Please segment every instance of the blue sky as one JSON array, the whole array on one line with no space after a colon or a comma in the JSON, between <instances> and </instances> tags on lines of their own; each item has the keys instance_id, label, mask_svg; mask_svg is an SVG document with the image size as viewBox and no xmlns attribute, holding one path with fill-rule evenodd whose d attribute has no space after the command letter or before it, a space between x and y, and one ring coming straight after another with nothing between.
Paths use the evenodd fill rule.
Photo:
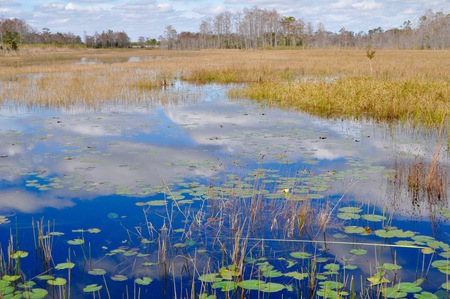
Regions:
<instances>
[{"instance_id":1,"label":"blue sky","mask_svg":"<svg viewBox=\"0 0 450 299\"><path fill-rule=\"evenodd\" d=\"M113 1L97 0L0 0L0 18L20 18L39 31L43 28L49 28L51 32L71 32L83 37L85 31L89 35L106 30L125 31L135 42L139 36L158 38L163 32L166 25L172 25L178 32L185 31L199 31L199 25L202 20L208 17L213 17L222 12L227 11L235 12L256 6L263 9L276 9L281 15L301 18L315 25L322 21L328 31L337 32L342 28L355 32L364 31L379 27L386 29L399 27L407 20L411 20L414 24L428 9L450 13L450 0L290 0L197 0L193 1L173 0L117 0Z\"/></svg>"}]
</instances>

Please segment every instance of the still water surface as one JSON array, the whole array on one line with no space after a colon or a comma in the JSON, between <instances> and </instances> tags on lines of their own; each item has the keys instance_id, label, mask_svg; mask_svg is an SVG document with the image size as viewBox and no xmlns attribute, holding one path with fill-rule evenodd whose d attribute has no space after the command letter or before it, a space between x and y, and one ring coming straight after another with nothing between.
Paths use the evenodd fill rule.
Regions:
<instances>
[{"instance_id":1,"label":"still water surface","mask_svg":"<svg viewBox=\"0 0 450 299\"><path fill-rule=\"evenodd\" d=\"M29 252L28 256L20 259L21 281L32 281L58 298L66 297L161 298L209 296L308 298L314 289L321 296L345 296L350 289L353 276L356 292L364 291L369 298L400 282L415 283L416 289L396 290L407 298L428 291L443 296L448 264L440 268L431 266L431 261L448 259L449 227L445 217L435 211L449 209L446 197L432 203L421 197L415 198L394 178L404 176L409 164L420 158L425 164L431 161L437 145L436 133L416 129L392 127L360 121L324 120L300 113L269 108L248 100L226 98L227 88L219 85L197 86L180 83L173 88L194 95L182 103L162 106L124 103L93 109L88 108L58 109L3 107L0 113L0 212L4 217L0 226L1 244L6 262L8 243L12 235L14 249ZM47 282L60 277L68 281L62 286L53 286ZM398 228L398 235L380 237L380 230L389 231ZM51 256L46 259L39 241L51 248ZM446 150L443 146L439 163L447 167ZM69 261L75 266L69 271L56 266ZM14 281L10 294L24 292ZM85 287L93 284L101 289L92 293ZM387 280L373 282L376 272ZM424 255L422 248L431 248L437 252ZM394 264L396 269L383 269L384 263ZM39 279L42 274L52 274L53 278ZM327 285L337 282L343 285L331 287Z\"/></svg>"}]
</instances>

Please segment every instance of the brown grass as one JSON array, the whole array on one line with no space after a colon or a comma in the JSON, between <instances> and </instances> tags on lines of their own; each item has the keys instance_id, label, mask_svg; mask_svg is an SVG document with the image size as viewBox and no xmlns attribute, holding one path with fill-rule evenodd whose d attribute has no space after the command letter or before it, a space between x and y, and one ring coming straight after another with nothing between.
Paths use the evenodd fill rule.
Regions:
<instances>
[{"instance_id":1,"label":"brown grass","mask_svg":"<svg viewBox=\"0 0 450 299\"><path fill-rule=\"evenodd\" d=\"M105 101L137 101L157 98L161 96L160 90L170 86L172 80L178 78L189 81L201 83L217 82L222 83L252 83L246 90L235 95L263 100L272 105L302 110L323 116L336 117L367 117L379 120L409 121L435 126L449 109L450 87L450 76L446 70L450 69L450 51L377 51L376 57L369 61L364 50L257 50L253 51L231 50L176 51L136 49L113 50L69 49L53 51L26 49L16 54L0 56L0 66L2 70L0 77L0 102L11 101L28 105L60 106L83 105L95 106ZM83 58L94 61L99 64L75 64ZM130 58L141 57L140 61L128 62Z\"/></svg>"}]
</instances>

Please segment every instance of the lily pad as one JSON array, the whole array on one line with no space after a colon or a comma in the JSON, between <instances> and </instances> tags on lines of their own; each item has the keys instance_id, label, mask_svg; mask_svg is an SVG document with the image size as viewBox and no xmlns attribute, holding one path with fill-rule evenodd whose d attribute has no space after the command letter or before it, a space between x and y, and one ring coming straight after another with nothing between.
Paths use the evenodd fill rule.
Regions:
<instances>
[{"instance_id":1,"label":"lily pad","mask_svg":"<svg viewBox=\"0 0 450 299\"><path fill-rule=\"evenodd\" d=\"M349 234L362 234L366 233L366 229L364 227L356 226L346 226L345 228L344 226L344 231Z\"/></svg>"},{"instance_id":2,"label":"lily pad","mask_svg":"<svg viewBox=\"0 0 450 299\"><path fill-rule=\"evenodd\" d=\"M36 288L29 291L24 291L22 294L23 298L32 299L41 299L47 297L48 293L48 292L46 289Z\"/></svg>"},{"instance_id":3,"label":"lily pad","mask_svg":"<svg viewBox=\"0 0 450 299\"><path fill-rule=\"evenodd\" d=\"M365 255L367 252L367 250L363 249L353 249L348 252L355 255Z\"/></svg>"},{"instance_id":4,"label":"lily pad","mask_svg":"<svg viewBox=\"0 0 450 299\"><path fill-rule=\"evenodd\" d=\"M421 299L438 299L438 295L437 297L435 294L428 292L422 292L419 294L414 294L414 298Z\"/></svg>"},{"instance_id":5,"label":"lily pad","mask_svg":"<svg viewBox=\"0 0 450 299\"><path fill-rule=\"evenodd\" d=\"M270 282L264 284L260 291L268 293L273 293L281 291L286 288L286 286L282 284Z\"/></svg>"},{"instance_id":6,"label":"lily pad","mask_svg":"<svg viewBox=\"0 0 450 299\"><path fill-rule=\"evenodd\" d=\"M292 272L289 272L284 274L284 276L291 277L298 280L303 280L303 279L308 277L310 275L307 273L294 272L296 271Z\"/></svg>"},{"instance_id":7,"label":"lily pad","mask_svg":"<svg viewBox=\"0 0 450 299\"><path fill-rule=\"evenodd\" d=\"M124 275L118 274L117 274L113 276L112 275L111 280L116 281L124 281L128 280L128 277Z\"/></svg>"},{"instance_id":8,"label":"lily pad","mask_svg":"<svg viewBox=\"0 0 450 299\"><path fill-rule=\"evenodd\" d=\"M75 264L70 262L65 262L67 263L60 263L55 266L55 268L56 270L71 269L75 266Z\"/></svg>"},{"instance_id":9,"label":"lily pad","mask_svg":"<svg viewBox=\"0 0 450 299\"><path fill-rule=\"evenodd\" d=\"M16 259L20 258L24 258L28 256L28 252L20 250L17 250L19 251L15 251L12 255L11 253L11 258Z\"/></svg>"},{"instance_id":10,"label":"lily pad","mask_svg":"<svg viewBox=\"0 0 450 299\"><path fill-rule=\"evenodd\" d=\"M220 282L216 282L211 285L212 288L220 288L222 292L232 291L236 289L237 287L237 283L233 281L218 281Z\"/></svg>"},{"instance_id":11,"label":"lily pad","mask_svg":"<svg viewBox=\"0 0 450 299\"><path fill-rule=\"evenodd\" d=\"M66 284L67 282L67 280L63 278L57 278L49 280L46 282L51 285L58 286L62 286Z\"/></svg>"},{"instance_id":12,"label":"lily pad","mask_svg":"<svg viewBox=\"0 0 450 299\"><path fill-rule=\"evenodd\" d=\"M106 270L98 268L94 268L96 269L89 270L88 273L92 275L99 276L104 275L106 274Z\"/></svg>"},{"instance_id":13,"label":"lily pad","mask_svg":"<svg viewBox=\"0 0 450 299\"><path fill-rule=\"evenodd\" d=\"M84 239L73 239L75 240L70 240L69 239L68 244L73 245L81 245L85 243Z\"/></svg>"},{"instance_id":14,"label":"lily pad","mask_svg":"<svg viewBox=\"0 0 450 299\"><path fill-rule=\"evenodd\" d=\"M142 277L144 278L139 278L135 279L135 283L139 285L149 285L152 281L152 279L148 277Z\"/></svg>"},{"instance_id":15,"label":"lily pad","mask_svg":"<svg viewBox=\"0 0 450 299\"><path fill-rule=\"evenodd\" d=\"M83 288L83 291L87 293L90 293L98 291L101 289L102 289L103 286L96 284L90 284Z\"/></svg>"},{"instance_id":16,"label":"lily pad","mask_svg":"<svg viewBox=\"0 0 450 299\"><path fill-rule=\"evenodd\" d=\"M266 283L265 281L259 280L250 279L248 280L244 280L238 283L237 285L242 288L244 289L251 290L261 290Z\"/></svg>"},{"instance_id":17,"label":"lily pad","mask_svg":"<svg viewBox=\"0 0 450 299\"><path fill-rule=\"evenodd\" d=\"M298 251L299 252L291 252L290 255L291 256L295 258L303 259L307 259L307 258L311 257L311 254L306 252L302 252Z\"/></svg>"},{"instance_id":18,"label":"lily pad","mask_svg":"<svg viewBox=\"0 0 450 299\"><path fill-rule=\"evenodd\" d=\"M362 215L362 218L368 221L377 222L379 222L387 219L386 217L382 215L370 214L364 214L366 215Z\"/></svg>"}]
</instances>

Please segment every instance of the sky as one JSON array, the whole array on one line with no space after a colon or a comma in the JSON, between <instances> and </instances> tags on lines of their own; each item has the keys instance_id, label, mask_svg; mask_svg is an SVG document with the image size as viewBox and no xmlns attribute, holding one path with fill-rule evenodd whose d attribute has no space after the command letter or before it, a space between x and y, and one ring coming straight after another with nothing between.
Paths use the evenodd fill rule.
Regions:
<instances>
[{"instance_id":1,"label":"sky","mask_svg":"<svg viewBox=\"0 0 450 299\"><path fill-rule=\"evenodd\" d=\"M246 8L275 9L280 15L301 18L317 27L318 22L323 23L328 31L337 32L342 28L356 32L365 31L380 27L384 30L401 27L404 21L410 20L414 26L420 17L429 9L438 12L450 13L450 0L444 0L278 0L193 0L189 1L177 0L115 0L111 1L101 0L0 0L0 18L16 18L23 19L34 28L40 31L44 28L49 28L51 32L70 32L83 37L85 32L89 35L107 30L124 31L129 35L132 41L137 41L139 36L157 38L162 35L166 26L171 25L179 32L186 31L198 32L201 21L209 17L213 17L224 11L239 12Z\"/></svg>"}]
</instances>

